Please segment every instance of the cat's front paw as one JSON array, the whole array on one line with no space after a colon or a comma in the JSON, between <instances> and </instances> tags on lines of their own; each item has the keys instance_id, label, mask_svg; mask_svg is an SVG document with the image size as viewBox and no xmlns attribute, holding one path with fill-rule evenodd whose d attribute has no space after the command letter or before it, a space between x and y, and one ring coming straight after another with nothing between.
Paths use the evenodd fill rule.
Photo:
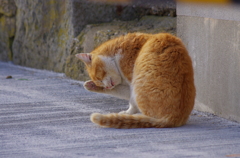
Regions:
<instances>
[{"instance_id":1,"label":"cat's front paw","mask_svg":"<svg viewBox=\"0 0 240 158\"><path fill-rule=\"evenodd\" d=\"M103 87L100 87L96 86L94 82L90 80L88 81L86 81L83 86L84 86L85 89L89 91L96 92L102 92L103 91Z\"/></svg>"}]
</instances>

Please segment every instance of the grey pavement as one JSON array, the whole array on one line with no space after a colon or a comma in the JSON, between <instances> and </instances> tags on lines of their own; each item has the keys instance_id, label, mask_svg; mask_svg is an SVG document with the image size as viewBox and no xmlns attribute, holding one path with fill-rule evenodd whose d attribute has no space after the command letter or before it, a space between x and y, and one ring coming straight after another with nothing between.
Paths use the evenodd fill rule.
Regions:
<instances>
[{"instance_id":1,"label":"grey pavement","mask_svg":"<svg viewBox=\"0 0 240 158\"><path fill-rule=\"evenodd\" d=\"M127 102L122 100L105 95L88 92L83 89L82 82L66 78L64 74L12 65L12 64L0 62L0 158L74 158L89 157L112 158L141 158L169 158L202 157L211 158L240 157L240 123L233 122L210 114L194 111L186 125L178 128L150 129L112 129L99 127L90 122L89 115L94 112L106 113L113 112L118 112L127 108ZM11 74L12 79L5 79Z\"/></svg>"}]
</instances>

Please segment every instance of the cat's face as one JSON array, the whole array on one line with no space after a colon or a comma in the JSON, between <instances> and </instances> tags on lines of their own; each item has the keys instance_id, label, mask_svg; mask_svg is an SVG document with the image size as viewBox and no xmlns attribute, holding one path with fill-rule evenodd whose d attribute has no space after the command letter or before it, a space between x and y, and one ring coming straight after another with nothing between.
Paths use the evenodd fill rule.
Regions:
<instances>
[{"instance_id":1,"label":"cat's face","mask_svg":"<svg viewBox=\"0 0 240 158\"><path fill-rule=\"evenodd\" d=\"M122 80L117 67L113 58L103 56L99 55L92 55L89 53L79 53L81 54L77 54L76 57L83 61L86 64L89 75L92 80L97 86L106 88L107 89L112 89L116 86L120 84L121 84Z\"/></svg>"}]
</instances>

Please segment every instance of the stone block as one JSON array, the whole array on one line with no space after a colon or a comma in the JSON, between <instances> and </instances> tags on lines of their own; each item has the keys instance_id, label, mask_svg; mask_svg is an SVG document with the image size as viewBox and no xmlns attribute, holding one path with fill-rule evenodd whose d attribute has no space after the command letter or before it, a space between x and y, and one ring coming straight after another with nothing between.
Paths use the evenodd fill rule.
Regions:
<instances>
[{"instance_id":1,"label":"stone block","mask_svg":"<svg viewBox=\"0 0 240 158\"><path fill-rule=\"evenodd\" d=\"M240 75L240 13L239 8L231 8L231 6L206 6L178 5L177 28L177 34L183 41L188 49L193 61L195 76L195 81L197 93L196 100L195 109L206 112L210 112L223 117L240 122L240 81L239 83Z\"/></svg>"},{"instance_id":2,"label":"stone block","mask_svg":"<svg viewBox=\"0 0 240 158\"><path fill-rule=\"evenodd\" d=\"M73 16L74 35L77 36L81 31L87 24L92 24L108 22L115 21L113 20L130 21L136 19L141 19L144 15L166 16L172 16L172 17L176 16L176 3L172 0L124 0L128 3L117 3L120 1L92 0L87 1L85 0L72 0Z\"/></svg>"},{"instance_id":3,"label":"stone block","mask_svg":"<svg viewBox=\"0 0 240 158\"><path fill-rule=\"evenodd\" d=\"M87 74L84 68L84 64L78 60L75 56L75 54L80 53L90 53L91 51L102 43L110 39L132 32L139 32L152 33L169 32L174 34L176 29L176 18L172 17L166 17L148 16L144 16L140 20L126 21L117 21L109 23L99 24L88 25L81 33L73 42L71 48L71 53L68 57L66 61L65 70L65 74L69 77L79 80L85 80L89 79Z\"/></svg>"},{"instance_id":4,"label":"stone block","mask_svg":"<svg viewBox=\"0 0 240 158\"><path fill-rule=\"evenodd\" d=\"M15 16L16 12L16 8L14 0L1 0L0 3L0 60L3 61L8 61L12 59L12 49L11 49L15 33L15 23L16 19Z\"/></svg>"},{"instance_id":5,"label":"stone block","mask_svg":"<svg viewBox=\"0 0 240 158\"><path fill-rule=\"evenodd\" d=\"M66 58L70 55L71 49L71 45L73 38L78 36L86 25L103 23L115 21L126 21L138 19L147 14L152 14L150 11L152 10L150 6L146 7L130 4L123 5L119 4L99 3L95 3L84 0L36 0L32 1L28 0L15 0L17 9L16 22L16 32L14 36L12 48L9 46L13 53L13 63L20 65L42 69L52 70L58 72L64 72L65 68ZM156 15L161 15L158 8ZM151 25L150 23L146 25Z\"/></svg>"},{"instance_id":6,"label":"stone block","mask_svg":"<svg viewBox=\"0 0 240 158\"><path fill-rule=\"evenodd\" d=\"M16 32L13 44L13 62L17 64L35 68L52 70L58 72L63 72L64 63L70 49L69 48L70 42L73 36L73 29L71 21L71 12L68 10L71 10L70 6L69 1L61 0L46 0L48 1L36 0L32 1L26 0L15 0L17 8L18 8L16 26Z\"/></svg>"}]
</instances>

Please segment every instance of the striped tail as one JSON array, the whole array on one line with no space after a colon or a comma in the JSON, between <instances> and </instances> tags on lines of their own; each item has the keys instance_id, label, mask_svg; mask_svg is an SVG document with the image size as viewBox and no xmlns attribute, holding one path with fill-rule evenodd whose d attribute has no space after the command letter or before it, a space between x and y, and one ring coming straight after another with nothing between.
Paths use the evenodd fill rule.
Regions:
<instances>
[{"instance_id":1,"label":"striped tail","mask_svg":"<svg viewBox=\"0 0 240 158\"><path fill-rule=\"evenodd\" d=\"M127 129L132 128L167 128L179 126L181 125L174 125L165 119L157 119L153 118L140 114L135 115L123 114L113 113L104 115L102 114L97 113L93 113L90 118L92 122L99 125L104 127L115 128Z\"/></svg>"}]
</instances>

